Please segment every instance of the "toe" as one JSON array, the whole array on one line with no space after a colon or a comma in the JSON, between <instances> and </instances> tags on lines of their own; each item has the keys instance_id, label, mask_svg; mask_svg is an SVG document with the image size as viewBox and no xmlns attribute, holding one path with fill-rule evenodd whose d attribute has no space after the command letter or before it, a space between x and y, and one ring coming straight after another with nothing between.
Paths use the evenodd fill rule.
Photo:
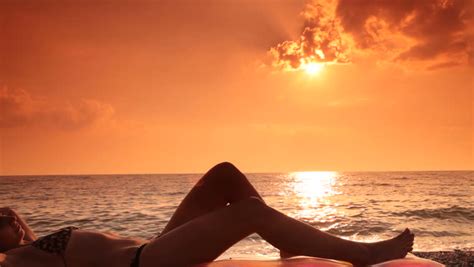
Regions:
<instances>
[{"instance_id":1,"label":"toe","mask_svg":"<svg viewBox=\"0 0 474 267\"><path fill-rule=\"evenodd\" d=\"M408 236L412 234L412 233L407 227L404 233L404 234Z\"/></svg>"},{"instance_id":2,"label":"toe","mask_svg":"<svg viewBox=\"0 0 474 267\"><path fill-rule=\"evenodd\" d=\"M408 228L404 228L406 229L399 235L405 235L409 233Z\"/></svg>"},{"instance_id":3,"label":"toe","mask_svg":"<svg viewBox=\"0 0 474 267\"><path fill-rule=\"evenodd\" d=\"M414 240L414 234L410 233L411 234L406 234L404 237L405 240Z\"/></svg>"},{"instance_id":4,"label":"toe","mask_svg":"<svg viewBox=\"0 0 474 267\"><path fill-rule=\"evenodd\" d=\"M406 238L409 234L408 230L406 229L408 229L407 227L404 231L397 236L396 237L396 238L401 239L402 239Z\"/></svg>"}]
</instances>

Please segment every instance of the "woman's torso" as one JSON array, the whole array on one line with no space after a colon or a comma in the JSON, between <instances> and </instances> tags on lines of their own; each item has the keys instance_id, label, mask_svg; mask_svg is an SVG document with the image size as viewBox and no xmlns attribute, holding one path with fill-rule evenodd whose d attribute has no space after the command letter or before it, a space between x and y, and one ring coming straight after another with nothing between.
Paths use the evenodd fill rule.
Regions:
<instances>
[{"instance_id":1,"label":"woman's torso","mask_svg":"<svg viewBox=\"0 0 474 267\"><path fill-rule=\"evenodd\" d=\"M56 267L64 267L64 260L68 267L85 267L106 266L129 267L132 260L139 245L148 241L140 239L125 238L109 233L103 233L78 229L72 231L66 248L63 254L64 258L58 254L51 253L30 245L18 248L8 253L10 258L5 266L21 267L25 266L32 267L41 267L45 266Z\"/></svg>"}]
</instances>

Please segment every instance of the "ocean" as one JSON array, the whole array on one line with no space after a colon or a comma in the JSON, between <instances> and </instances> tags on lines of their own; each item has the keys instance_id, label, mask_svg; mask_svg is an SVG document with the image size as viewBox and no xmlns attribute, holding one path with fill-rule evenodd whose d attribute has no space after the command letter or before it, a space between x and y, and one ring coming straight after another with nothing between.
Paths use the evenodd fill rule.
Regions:
<instances>
[{"instance_id":1,"label":"ocean","mask_svg":"<svg viewBox=\"0 0 474 267\"><path fill-rule=\"evenodd\" d=\"M279 173L244 173L268 205L292 217L306 222L319 229L350 240L372 242L393 237L407 227L415 234L414 251L474 250L474 171L421 171L417 172L301 172ZM85 229L110 232L129 237L150 238L161 232L181 201L203 174L118 174L114 175L0 176L0 206L9 206L21 214L40 237L66 226L75 226ZM279 251L256 234L251 234L223 253L218 259L240 256L279 256Z\"/></svg>"}]
</instances>

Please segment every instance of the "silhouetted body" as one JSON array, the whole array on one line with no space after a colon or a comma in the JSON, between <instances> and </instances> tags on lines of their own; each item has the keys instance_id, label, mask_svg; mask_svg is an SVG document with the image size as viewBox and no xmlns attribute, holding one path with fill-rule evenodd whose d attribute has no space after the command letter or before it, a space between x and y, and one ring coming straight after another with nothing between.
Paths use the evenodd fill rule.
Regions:
<instances>
[{"instance_id":1,"label":"silhouetted body","mask_svg":"<svg viewBox=\"0 0 474 267\"><path fill-rule=\"evenodd\" d=\"M312 256L347 261L359 266L371 264L402 257L412 250L414 235L407 229L399 235L391 239L373 243L365 243L346 240L317 229L306 223L290 217L269 206L265 202L243 173L229 162L222 162L211 168L194 186L181 202L162 232L156 237L149 240L121 237L114 234L83 230L72 227L63 229L56 243L46 239L38 239L23 219L14 211L8 208L1 208L0 229L0 261L1 267L32 267L39 266L64 267L110 266L123 267L187 266L213 261L234 244L251 234L256 233L279 250L282 258L297 255Z\"/></svg>"}]
</instances>

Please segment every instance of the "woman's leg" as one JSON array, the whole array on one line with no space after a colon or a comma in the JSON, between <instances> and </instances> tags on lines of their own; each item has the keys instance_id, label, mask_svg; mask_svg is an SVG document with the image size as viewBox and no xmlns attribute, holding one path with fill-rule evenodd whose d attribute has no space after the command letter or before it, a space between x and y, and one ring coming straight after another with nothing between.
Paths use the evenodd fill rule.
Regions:
<instances>
[{"instance_id":1,"label":"woman's leg","mask_svg":"<svg viewBox=\"0 0 474 267\"><path fill-rule=\"evenodd\" d=\"M256 197L265 203L264 199L260 195L244 174L233 164L229 162L221 162L213 167L205 173L184 198L178 206L165 227L157 237L159 238L166 233L183 224L199 216L225 206L230 203L251 197ZM294 256L293 254L280 250L280 257L284 258Z\"/></svg>"},{"instance_id":2,"label":"woman's leg","mask_svg":"<svg viewBox=\"0 0 474 267\"><path fill-rule=\"evenodd\" d=\"M212 261L234 244L252 233L256 233L277 248L299 255L303 255L344 260L357 265L372 264L386 260L404 257L412 245L413 238L406 232L379 245L373 243L371 247L362 243L343 239L321 231L301 221L292 218L270 207L256 197L250 197L198 217L176 228L159 238L152 241L144 248L141 259L141 267L164 266L187 266Z\"/></svg>"},{"instance_id":3,"label":"woman's leg","mask_svg":"<svg viewBox=\"0 0 474 267\"><path fill-rule=\"evenodd\" d=\"M149 244L145 246L140 257L140 267L158 267L176 266L185 267L213 260L238 241L255 232L257 221L262 220L261 208L264 204L261 200L255 197L250 197L204 214L185 223L163 235L159 238L151 240Z\"/></svg>"},{"instance_id":4,"label":"woman's leg","mask_svg":"<svg viewBox=\"0 0 474 267\"><path fill-rule=\"evenodd\" d=\"M160 237L166 233L183 224L199 216L219 208L225 207L228 203L232 203L253 196L258 198L265 202L258 192L248 180L246 176L235 167L232 163L226 162L221 162L210 169L206 173L194 186L181 202L165 227L159 235Z\"/></svg>"}]
</instances>

